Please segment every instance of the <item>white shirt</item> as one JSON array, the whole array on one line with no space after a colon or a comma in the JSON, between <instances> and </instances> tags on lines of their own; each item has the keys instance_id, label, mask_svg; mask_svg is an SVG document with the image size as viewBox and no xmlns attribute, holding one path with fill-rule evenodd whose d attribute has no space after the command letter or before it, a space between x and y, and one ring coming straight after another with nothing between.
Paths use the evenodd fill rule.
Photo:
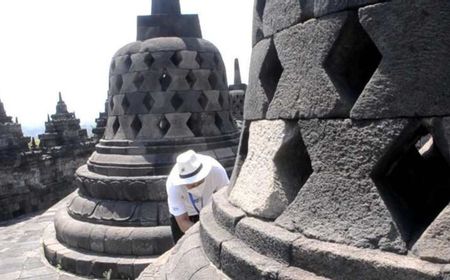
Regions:
<instances>
[{"instance_id":1,"label":"white shirt","mask_svg":"<svg viewBox=\"0 0 450 280\"><path fill-rule=\"evenodd\" d=\"M194 204L199 211L211 201L213 193L214 193L221 188L229 184L229 179L225 170L218 161L208 156L201 156L211 164L211 169L204 182L205 186L201 197L195 197L192 193L193 202L191 200L187 191L187 188L182 185L177 185L173 184L173 177L179 175L173 168L169 175L166 184L166 188L168 199L169 212L174 216L179 216L186 213L190 216L197 215L199 214L193 205Z\"/></svg>"}]
</instances>

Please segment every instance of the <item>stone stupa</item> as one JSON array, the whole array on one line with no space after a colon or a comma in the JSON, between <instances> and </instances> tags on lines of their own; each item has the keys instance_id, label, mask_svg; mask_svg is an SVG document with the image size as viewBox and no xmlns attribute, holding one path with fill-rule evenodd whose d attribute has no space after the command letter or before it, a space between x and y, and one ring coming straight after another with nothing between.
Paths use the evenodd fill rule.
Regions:
<instances>
[{"instance_id":1,"label":"stone stupa","mask_svg":"<svg viewBox=\"0 0 450 280\"><path fill-rule=\"evenodd\" d=\"M45 124L45 133L39 135L40 143L40 147L46 149L50 149L54 147L69 146L75 146L80 145L80 143L88 140L87 130L80 127L80 120L76 118L75 113L70 113L67 108L67 106L63 100L60 92L58 95L58 102L56 108L56 113L49 116L47 116L47 121Z\"/></svg>"},{"instance_id":2,"label":"stone stupa","mask_svg":"<svg viewBox=\"0 0 450 280\"><path fill-rule=\"evenodd\" d=\"M28 137L24 137L21 127L16 118L16 122L13 122L12 117L7 115L3 104L0 99L0 164L8 163L12 163L19 158L20 153L28 150L28 143L31 139Z\"/></svg>"},{"instance_id":3,"label":"stone stupa","mask_svg":"<svg viewBox=\"0 0 450 280\"><path fill-rule=\"evenodd\" d=\"M168 257L157 265L150 265L140 279L290 279L358 279L373 280L450 279L450 12L450 0L397 0L325 1L256 0L255 4L254 40L249 83L244 112L245 125L239 155L242 164L236 166L234 180L229 189L216 194L212 204L201 212L200 221L179 242Z\"/></svg>"},{"instance_id":4,"label":"stone stupa","mask_svg":"<svg viewBox=\"0 0 450 280\"><path fill-rule=\"evenodd\" d=\"M237 121L242 122L243 120L244 107L245 93L247 89L247 84L242 83L239 62L240 61L236 58L234 62L234 84L229 86L231 103L232 115Z\"/></svg>"},{"instance_id":5,"label":"stone stupa","mask_svg":"<svg viewBox=\"0 0 450 280\"><path fill-rule=\"evenodd\" d=\"M78 189L68 207L61 210L55 217L55 226L47 229L44 239L45 255L50 262L76 274L103 277L106 272L112 279L123 278L134 279L155 258L173 246L165 189L165 180L179 153L189 149L214 157L230 172L233 168L239 140L239 132L231 115L225 68L220 53L214 45L202 39L198 15L181 15L179 0L152 0L152 16L138 16L138 41L125 46L114 55L110 69L110 84L108 96L108 117L105 133L86 165L76 171Z\"/></svg>"}]
</instances>

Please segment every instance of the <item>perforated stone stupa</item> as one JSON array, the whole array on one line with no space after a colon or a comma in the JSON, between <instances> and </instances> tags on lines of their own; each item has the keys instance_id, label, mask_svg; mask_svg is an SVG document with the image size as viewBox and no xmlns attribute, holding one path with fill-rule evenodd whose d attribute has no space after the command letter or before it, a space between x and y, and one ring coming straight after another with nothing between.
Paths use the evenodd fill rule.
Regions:
<instances>
[{"instance_id":1,"label":"perforated stone stupa","mask_svg":"<svg viewBox=\"0 0 450 280\"><path fill-rule=\"evenodd\" d=\"M450 91L450 2L445 0L379 1L375 0L339 1L256 0L255 4L253 50L248 91L245 102L245 125L239 151L240 164L236 165L233 183L228 190L216 194L212 204L201 212L200 224L188 232L162 264L149 266L141 279L220 279L225 276L234 279L450 279Z\"/></svg>"},{"instance_id":2,"label":"perforated stone stupa","mask_svg":"<svg viewBox=\"0 0 450 280\"><path fill-rule=\"evenodd\" d=\"M247 89L247 85L241 82L241 75L239 63L239 59L235 59L234 66L234 84L230 85L229 87L232 112L233 117L238 121L242 121L243 119L244 105L245 93Z\"/></svg>"},{"instance_id":3,"label":"perforated stone stupa","mask_svg":"<svg viewBox=\"0 0 450 280\"><path fill-rule=\"evenodd\" d=\"M175 163L177 154L189 149L215 157L230 173L233 168L240 134L231 115L225 68L220 53L214 45L201 38L201 31L197 15L181 15L178 0L154 0L152 4L152 15L138 17L138 41L121 48L113 57L110 69L110 82L108 102L108 118L104 136L87 163L76 172L78 191L69 205L55 216L55 227L48 228L44 241L45 254L49 262L73 273L103 277L109 270L111 278L135 278L152 260L173 246L166 198L165 183L167 175Z\"/></svg>"}]
</instances>

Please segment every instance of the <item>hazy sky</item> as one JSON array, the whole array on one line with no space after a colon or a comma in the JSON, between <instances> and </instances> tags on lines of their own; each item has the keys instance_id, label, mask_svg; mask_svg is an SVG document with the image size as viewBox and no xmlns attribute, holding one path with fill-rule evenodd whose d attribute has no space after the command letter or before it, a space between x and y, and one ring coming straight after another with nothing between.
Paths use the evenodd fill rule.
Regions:
<instances>
[{"instance_id":1,"label":"hazy sky","mask_svg":"<svg viewBox=\"0 0 450 280\"><path fill-rule=\"evenodd\" d=\"M151 0L0 0L0 56L0 99L4 104L8 115L18 118L23 127L43 126L47 113L54 114L59 90L70 111L74 111L83 124L92 123L104 106L108 88L108 74L110 61L114 53L125 44L136 40L136 16L151 14ZM193 13L199 14L204 38L215 44L221 52L227 68L229 82L233 81L233 61L236 56L240 59L243 80L247 81L251 47L251 29L253 0L180 0L182 12L186 14Z\"/></svg>"}]
</instances>

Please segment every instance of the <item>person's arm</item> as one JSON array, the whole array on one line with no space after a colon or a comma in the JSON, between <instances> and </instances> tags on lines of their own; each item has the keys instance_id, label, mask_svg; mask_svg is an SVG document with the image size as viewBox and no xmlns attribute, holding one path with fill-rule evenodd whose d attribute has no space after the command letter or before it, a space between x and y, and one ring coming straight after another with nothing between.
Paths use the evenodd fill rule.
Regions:
<instances>
[{"instance_id":1,"label":"person's arm","mask_svg":"<svg viewBox=\"0 0 450 280\"><path fill-rule=\"evenodd\" d=\"M186 232L188 229L194 225L194 223L190 220L188 215L186 214L188 213L184 213L184 214L177 216L175 216L176 221L178 225L182 232Z\"/></svg>"}]
</instances>

